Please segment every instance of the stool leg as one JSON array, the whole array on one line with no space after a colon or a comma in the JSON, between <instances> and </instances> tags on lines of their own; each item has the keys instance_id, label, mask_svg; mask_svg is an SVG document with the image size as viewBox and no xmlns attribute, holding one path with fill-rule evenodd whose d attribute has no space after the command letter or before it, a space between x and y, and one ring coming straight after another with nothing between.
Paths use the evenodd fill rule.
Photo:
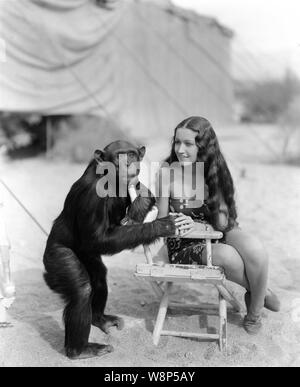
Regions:
<instances>
[{"instance_id":1,"label":"stool leg","mask_svg":"<svg viewBox=\"0 0 300 387\"><path fill-rule=\"evenodd\" d=\"M169 298L169 293L172 286L172 282L168 282L165 289L164 294L161 300L158 313L154 330L153 335L153 339L154 345L158 345L161 333L166 315L168 306Z\"/></svg>"},{"instance_id":2,"label":"stool leg","mask_svg":"<svg viewBox=\"0 0 300 387\"><path fill-rule=\"evenodd\" d=\"M225 298L228 303L230 303L236 312L241 312L243 309L242 305L239 302L236 298L226 286L225 284L221 285L216 285L217 288L220 294Z\"/></svg>"},{"instance_id":3,"label":"stool leg","mask_svg":"<svg viewBox=\"0 0 300 387\"><path fill-rule=\"evenodd\" d=\"M219 293L219 316L220 320L219 331L219 340L220 348L221 352L222 352L226 351L227 345L227 306L226 301L222 295L223 294Z\"/></svg>"}]
</instances>

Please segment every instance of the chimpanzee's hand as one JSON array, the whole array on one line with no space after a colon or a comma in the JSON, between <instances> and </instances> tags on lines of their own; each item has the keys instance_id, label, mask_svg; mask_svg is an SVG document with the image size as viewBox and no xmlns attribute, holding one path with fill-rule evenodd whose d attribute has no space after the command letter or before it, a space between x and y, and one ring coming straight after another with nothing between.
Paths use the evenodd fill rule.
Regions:
<instances>
[{"instance_id":1,"label":"chimpanzee's hand","mask_svg":"<svg viewBox=\"0 0 300 387\"><path fill-rule=\"evenodd\" d=\"M176 232L175 220L174 216L169 215L169 216L162 218L158 219L152 223L154 226L158 236L163 237L165 237L174 236Z\"/></svg>"},{"instance_id":2,"label":"chimpanzee's hand","mask_svg":"<svg viewBox=\"0 0 300 387\"><path fill-rule=\"evenodd\" d=\"M143 223L144 220L149 211L151 210L155 203L155 198L153 197L146 197L138 196L130 206L128 210L127 216L131 219L138 223Z\"/></svg>"}]
</instances>

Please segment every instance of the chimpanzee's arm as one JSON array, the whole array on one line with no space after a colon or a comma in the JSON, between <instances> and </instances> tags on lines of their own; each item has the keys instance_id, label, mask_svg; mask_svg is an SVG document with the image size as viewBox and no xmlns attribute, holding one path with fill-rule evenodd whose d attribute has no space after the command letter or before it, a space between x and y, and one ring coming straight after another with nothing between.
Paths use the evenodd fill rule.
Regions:
<instances>
[{"instance_id":1,"label":"chimpanzee's arm","mask_svg":"<svg viewBox=\"0 0 300 387\"><path fill-rule=\"evenodd\" d=\"M127 217L137 223L142 223L150 210L152 209L156 202L155 198L149 189L139 182L137 186L136 196L137 196L134 200L130 205L128 210Z\"/></svg>"},{"instance_id":2,"label":"chimpanzee's arm","mask_svg":"<svg viewBox=\"0 0 300 387\"><path fill-rule=\"evenodd\" d=\"M101 241L101 254L112 255L118 253L125 249L132 249L142 244L151 244L160 237L165 237L174 235L176 230L174 221L172 217L168 216L168 217L160 219L150 223L138 224L126 226L117 226L111 231L104 234Z\"/></svg>"},{"instance_id":3,"label":"chimpanzee's arm","mask_svg":"<svg viewBox=\"0 0 300 387\"><path fill-rule=\"evenodd\" d=\"M132 220L138 223L142 223L149 212L152 209L156 202L154 198L145 198L138 196L135 200L130 206L128 210L127 217Z\"/></svg>"},{"instance_id":4,"label":"chimpanzee's arm","mask_svg":"<svg viewBox=\"0 0 300 387\"><path fill-rule=\"evenodd\" d=\"M120 252L125 249L131 249L143 244L150 244L160 237L165 237L174 235L176 230L174 221L172 217L168 217L149 223L136 224L125 226L119 225L118 216L111 209L114 205L114 200L119 200L118 198L114 199L101 199L92 195L86 194L84 198L76 216L76 226L78 234L78 242L80 250L88 254L103 254L112 255Z\"/></svg>"}]
</instances>

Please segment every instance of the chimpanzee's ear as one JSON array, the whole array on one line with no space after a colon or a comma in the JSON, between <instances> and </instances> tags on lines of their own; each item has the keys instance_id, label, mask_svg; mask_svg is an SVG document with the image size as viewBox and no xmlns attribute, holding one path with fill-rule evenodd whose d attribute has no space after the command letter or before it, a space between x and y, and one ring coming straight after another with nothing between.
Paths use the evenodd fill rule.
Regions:
<instances>
[{"instance_id":1,"label":"chimpanzee's ear","mask_svg":"<svg viewBox=\"0 0 300 387\"><path fill-rule=\"evenodd\" d=\"M104 160L104 152L100 150L96 150L94 153L94 159L98 162L103 162Z\"/></svg>"},{"instance_id":2,"label":"chimpanzee's ear","mask_svg":"<svg viewBox=\"0 0 300 387\"><path fill-rule=\"evenodd\" d=\"M140 161L142 161L144 157L146 150L146 149L143 145L140 149L139 147L139 151Z\"/></svg>"}]
</instances>

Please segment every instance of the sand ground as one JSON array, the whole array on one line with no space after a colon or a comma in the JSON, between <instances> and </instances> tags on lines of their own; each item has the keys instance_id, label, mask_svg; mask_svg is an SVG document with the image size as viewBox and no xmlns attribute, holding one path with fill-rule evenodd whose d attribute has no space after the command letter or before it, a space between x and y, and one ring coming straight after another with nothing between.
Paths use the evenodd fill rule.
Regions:
<instances>
[{"instance_id":1,"label":"sand ground","mask_svg":"<svg viewBox=\"0 0 300 387\"><path fill-rule=\"evenodd\" d=\"M64 356L63 349L64 332L61 319L63 306L59 298L48 289L43 280L42 256L45 246L46 238L11 196L5 191L7 226L12 245L11 258L12 271L17 290L16 300L9 311L9 317L14 327L0 330L0 366L60 366L76 367L89 366L93 367L118 366L196 366L300 366L300 177L300 168L269 162L274 156L260 140L265 139L276 149L276 139L273 128L265 128L260 134L261 139L242 128L232 128L219 132L220 143L229 163L236 185L240 225L246 230L259 236L266 246L270 259L269 283L282 299L282 311L276 314L265 310L263 317L264 329L255 337L250 336L241 328L242 316L229 310L228 317L228 350L226 354L220 353L217 343L170 337L163 337L157 347L153 345L151 336L158 303L148 283L134 277L135 264L144 262L143 250L139 248L134 251L127 251L112 257L103 257L108 268L109 294L107 312L122 316L125 320L125 328L121 332L113 329L106 335L92 327L91 339L101 343L108 343L114 345L114 352L102 358L79 361L70 361ZM71 184L80 176L85 166L39 158L10 162L3 156L0 162L0 175L44 227L49 230L53 220L59 213ZM218 325L216 316L187 310L179 313L173 310L167 321L167 328L194 331L200 330L215 332ZM194 303L203 302L213 303L217 301L216 291L211 286L175 286L173 292L174 298ZM148 159L160 161L166 154L169 142L162 140L148 144ZM244 290L233 283L231 287L242 303Z\"/></svg>"}]
</instances>

